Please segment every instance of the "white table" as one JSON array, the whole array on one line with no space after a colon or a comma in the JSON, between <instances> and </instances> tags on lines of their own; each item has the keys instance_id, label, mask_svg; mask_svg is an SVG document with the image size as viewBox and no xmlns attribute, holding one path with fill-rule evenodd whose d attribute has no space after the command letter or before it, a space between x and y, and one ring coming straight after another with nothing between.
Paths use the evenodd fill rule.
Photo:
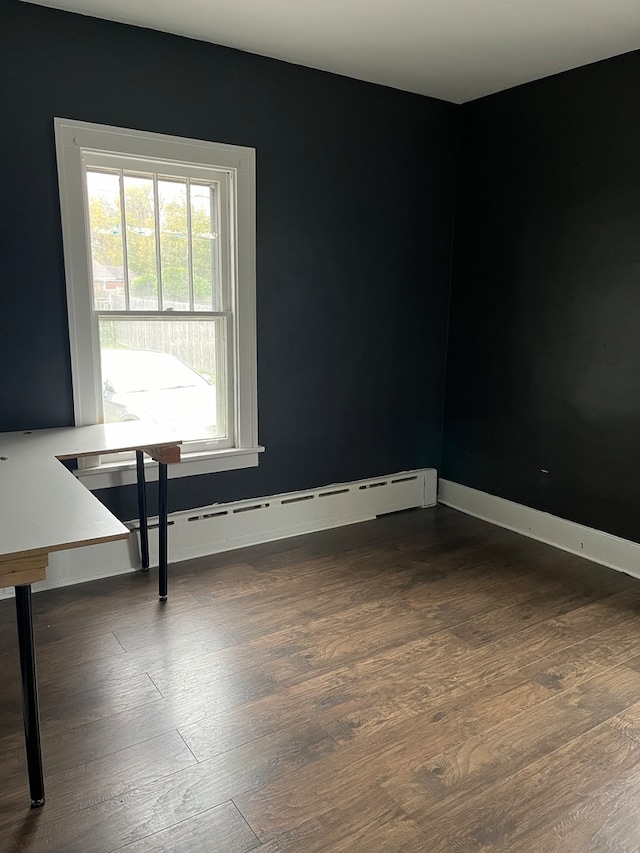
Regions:
<instances>
[{"instance_id":1,"label":"white table","mask_svg":"<svg viewBox=\"0 0 640 853\"><path fill-rule=\"evenodd\" d=\"M144 453L159 462L159 593L162 600L167 598L167 464L180 461L180 440L171 433L135 421L115 424L7 433L0 433L0 587L15 586L16 609L22 681L22 695L29 780L32 807L42 807L45 801L44 782L40 741L38 699L31 601L31 584L45 579L50 552L126 538L130 531L108 510L60 463L59 459L78 458L135 450L137 455L142 557L143 568L148 568L147 522L143 458Z\"/></svg>"}]
</instances>

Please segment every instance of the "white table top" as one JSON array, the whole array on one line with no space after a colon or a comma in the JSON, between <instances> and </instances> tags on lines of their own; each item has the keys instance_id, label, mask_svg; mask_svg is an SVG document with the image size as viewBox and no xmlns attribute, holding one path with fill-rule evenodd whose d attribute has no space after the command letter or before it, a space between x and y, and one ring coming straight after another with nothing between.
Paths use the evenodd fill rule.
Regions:
<instances>
[{"instance_id":1,"label":"white table top","mask_svg":"<svg viewBox=\"0 0 640 853\"><path fill-rule=\"evenodd\" d=\"M18 432L0 433L0 456L20 455L21 457L34 455L62 458L72 458L139 449L146 446L170 446L182 443L178 435L140 421L126 421L128 422Z\"/></svg>"},{"instance_id":2,"label":"white table top","mask_svg":"<svg viewBox=\"0 0 640 853\"><path fill-rule=\"evenodd\" d=\"M129 530L84 487L58 460L153 447L167 447L181 444L180 439L166 431L152 428L141 422L134 422L22 432L0 433L0 562L23 557L124 538L129 535Z\"/></svg>"}]
</instances>

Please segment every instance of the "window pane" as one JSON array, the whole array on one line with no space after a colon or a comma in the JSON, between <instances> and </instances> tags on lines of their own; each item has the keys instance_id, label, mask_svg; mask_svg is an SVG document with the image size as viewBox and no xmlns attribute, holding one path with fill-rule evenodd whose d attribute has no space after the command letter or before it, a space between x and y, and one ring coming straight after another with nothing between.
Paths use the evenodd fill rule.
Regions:
<instances>
[{"instance_id":1,"label":"window pane","mask_svg":"<svg viewBox=\"0 0 640 853\"><path fill-rule=\"evenodd\" d=\"M94 305L97 310L125 309L125 281L123 257L122 224L120 197L120 177L118 173L107 173L99 171L86 171L89 212Z\"/></svg>"},{"instance_id":2,"label":"window pane","mask_svg":"<svg viewBox=\"0 0 640 853\"><path fill-rule=\"evenodd\" d=\"M178 429L183 440L227 438L228 410L225 317L208 320L116 319L102 316L99 321L100 330L104 417L105 422L143 420L155 423L165 429Z\"/></svg>"},{"instance_id":3,"label":"window pane","mask_svg":"<svg viewBox=\"0 0 640 853\"><path fill-rule=\"evenodd\" d=\"M191 183L190 189L191 199L192 245L195 310L223 310L218 294L219 288L217 258L217 236L215 232L215 190L211 187Z\"/></svg>"},{"instance_id":4,"label":"window pane","mask_svg":"<svg viewBox=\"0 0 640 853\"><path fill-rule=\"evenodd\" d=\"M190 310L187 205L187 191L186 182L182 181L158 180L158 194L162 280L162 310L171 309L186 311Z\"/></svg>"},{"instance_id":5,"label":"window pane","mask_svg":"<svg viewBox=\"0 0 640 853\"><path fill-rule=\"evenodd\" d=\"M125 174L123 179L124 183L127 257L130 282L130 308L134 310L158 309L158 294L155 220L153 179Z\"/></svg>"}]
</instances>

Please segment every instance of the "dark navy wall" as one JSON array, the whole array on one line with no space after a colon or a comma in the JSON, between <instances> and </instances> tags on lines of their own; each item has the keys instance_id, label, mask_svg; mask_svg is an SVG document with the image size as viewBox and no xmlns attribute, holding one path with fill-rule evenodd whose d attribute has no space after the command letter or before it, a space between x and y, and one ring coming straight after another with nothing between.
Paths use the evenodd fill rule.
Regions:
<instances>
[{"instance_id":1,"label":"dark navy wall","mask_svg":"<svg viewBox=\"0 0 640 853\"><path fill-rule=\"evenodd\" d=\"M454 481L640 542L640 53L635 52L482 99L463 107L456 216L443 475Z\"/></svg>"},{"instance_id":2,"label":"dark navy wall","mask_svg":"<svg viewBox=\"0 0 640 853\"><path fill-rule=\"evenodd\" d=\"M171 509L187 508L217 501L269 494L440 463L445 350L458 110L453 105L208 44L8 0L0 0L0 108L2 327L0 338L0 431L72 424L73 415L62 246L53 129L55 116L256 147L257 151L259 437L267 449L258 469L172 481ZM133 489L113 489L99 496L124 518L136 516Z\"/></svg>"}]
</instances>

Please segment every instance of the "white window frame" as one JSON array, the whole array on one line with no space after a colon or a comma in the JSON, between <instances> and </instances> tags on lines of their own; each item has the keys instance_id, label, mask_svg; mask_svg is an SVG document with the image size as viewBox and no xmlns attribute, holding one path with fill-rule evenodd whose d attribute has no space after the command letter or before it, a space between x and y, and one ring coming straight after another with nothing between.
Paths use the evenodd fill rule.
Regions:
<instances>
[{"instance_id":1,"label":"white window frame","mask_svg":"<svg viewBox=\"0 0 640 853\"><path fill-rule=\"evenodd\" d=\"M262 447L258 446L257 423L255 213L255 149L126 129L66 119L56 118L54 122L58 170L68 307L75 424L79 426L98 422L99 417L101 380L97 319L94 311L91 266L91 253L84 173L86 161L96 154L156 161L166 170L173 163L178 169L199 166L229 173L235 198L234 244L231 248L235 274L232 286L233 331L229 370L233 390L229 420L233 427L228 446L208 450L200 444L183 447L183 463L169 467L169 474L174 477L256 466ZM89 465L75 472L92 489L135 483L135 463L130 460L111 462L106 458L91 460ZM149 480L156 476L157 465L149 465Z\"/></svg>"}]
</instances>

